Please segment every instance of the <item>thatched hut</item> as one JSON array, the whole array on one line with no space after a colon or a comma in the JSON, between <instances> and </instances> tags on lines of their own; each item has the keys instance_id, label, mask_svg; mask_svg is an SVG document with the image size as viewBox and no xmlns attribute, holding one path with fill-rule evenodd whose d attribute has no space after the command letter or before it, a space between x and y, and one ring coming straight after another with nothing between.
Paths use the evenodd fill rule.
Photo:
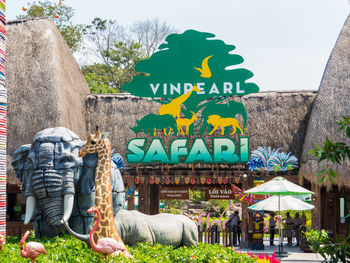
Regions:
<instances>
[{"instance_id":1,"label":"thatched hut","mask_svg":"<svg viewBox=\"0 0 350 263\"><path fill-rule=\"evenodd\" d=\"M313 189L316 193L314 200L316 208L313 212L314 216L313 222L315 227L325 228L335 233L345 233L345 221L342 217L350 212L350 159L347 159L340 165L333 164L326 161L319 163L315 158L307 153L315 148L315 144L322 146L327 137L334 142L343 142L349 145L350 141L345 135L345 131L340 131L336 121L342 118L342 115L350 116L350 105L349 101L350 93L350 79L349 75L350 71L350 17L348 17L342 29L328 61L311 113L302 150L301 163L299 174L301 181L304 180L313 184ZM333 168L338 175L333 184L328 180L318 184L319 177L313 176L328 164Z\"/></svg>"},{"instance_id":2,"label":"thatched hut","mask_svg":"<svg viewBox=\"0 0 350 263\"><path fill-rule=\"evenodd\" d=\"M14 207L20 207L21 203L19 182L14 175L11 164L13 153L21 145L30 143L37 132L49 127L64 126L70 129L82 137L86 137L85 114L85 98L90 92L77 63L71 53L69 48L62 37L53 21L49 18L38 18L34 19L18 20L8 22L7 27L6 53L7 57L6 70L6 86L8 94L8 122L7 155L8 218L11 220L20 219L21 211L14 211ZM14 229L19 228L15 225Z\"/></svg>"}]
</instances>

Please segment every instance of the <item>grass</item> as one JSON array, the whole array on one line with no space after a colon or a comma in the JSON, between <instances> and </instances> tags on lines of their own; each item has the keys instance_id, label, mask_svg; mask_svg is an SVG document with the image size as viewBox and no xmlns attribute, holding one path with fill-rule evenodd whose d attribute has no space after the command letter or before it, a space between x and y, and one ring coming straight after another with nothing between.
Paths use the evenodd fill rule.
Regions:
<instances>
[{"instance_id":1,"label":"grass","mask_svg":"<svg viewBox=\"0 0 350 263\"><path fill-rule=\"evenodd\" d=\"M154 247L144 244L140 244L135 247L128 247L129 251L134 257L134 259L126 259L122 257L111 258L109 262L123 262L162 263L185 262L189 263L206 262L210 263L241 262L256 262L256 260L246 255L242 255L237 253L231 248L218 245L204 244L200 243L199 246L174 248L175 247L156 244ZM102 256L91 250L85 243L78 240L73 237L67 235L60 237L37 240L31 237L26 241L36 241L42 243L45 247L48 255L40 255L37 259L37 263L50 262L54 263L63 262L104 262ZM20 254L19 237L7 237L6 243L0 253L0 262L30 262L30 260L21 258Z\"/></svg>"}]
</instances>

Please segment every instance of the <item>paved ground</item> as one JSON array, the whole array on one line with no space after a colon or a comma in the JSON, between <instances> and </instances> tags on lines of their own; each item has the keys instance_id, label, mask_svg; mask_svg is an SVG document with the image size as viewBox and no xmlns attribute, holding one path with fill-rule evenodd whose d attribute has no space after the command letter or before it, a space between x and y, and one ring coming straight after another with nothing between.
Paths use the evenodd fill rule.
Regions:
<instances>
[{"instance_id":1,"label":"paved ground","mask_svg":"<svg viewBox=\"0 0 350 263\"><path fill-rule=\"evenodd\" d=\"M263 253L267 252L271 256L274 250L279 259L281 259L281 262L290 263L318 263L323 261L323 259L319 254L313 253L306 253L299 249L299 247L284 246L283 251L287 253L282 257L278 256L279 248L278 246L272 246L272 247L268 245L268 242L266 242L264 250L250 250L252 253L257 254ZM246 249L242 249L236 248L236 250L241 252L245 252L248 250Z\"/></svg>"}]
</instances>

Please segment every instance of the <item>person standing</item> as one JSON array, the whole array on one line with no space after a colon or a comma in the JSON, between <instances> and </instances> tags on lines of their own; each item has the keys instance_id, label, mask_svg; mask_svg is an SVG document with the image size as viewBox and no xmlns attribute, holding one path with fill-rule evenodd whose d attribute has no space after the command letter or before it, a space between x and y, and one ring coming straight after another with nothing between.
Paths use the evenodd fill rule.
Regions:
<instances>
[{"instance_id":1,"label":"person standing","mask_svg":"<svg viewBox=\"0 0 350 263\"><path fill-rule=\"evenodd\" d=\"M232 214L231 214L228 221L230 221L231 225L231 229L233 236L233 242L230 244L236 245L237 241L238 228L239 220L239 215L238 211L236 211Z\"/></svg>"},{"instance_id":2,"label":"person standing","mask_svg":"<svg viewBox=\"0 0 350 263\"><path fill-rule=\"evenodd\" d=\"M270 246L273 246L274 240L275 231L276 223L276 219L274 218L275 214L273 211L270 215L269 223L270 241Z\"/></svg>"},{"instance_id":3,"label":"person standing","mask_svg":"<svg viewBox=\"0 0 350 263\"><path fill-rule=\"evenodd\" d=\"M237 231L237 244L240 244L241 242L241 228L242 222L240 218L239 218L238 222Z\"/></svg>"},{"instance_id":4,"label":"person standing","mask_svg":"<svg viewBox=\"0 0 350 263\"><path fill-rule=\"evenodd\" d=\"M302 220L299 216L299 213L297 212L293 221L293 223L295 235L297 242L296 246L299 246L300 242L301 235L300 228L302 224Z\"/></svg>"},{"instance_id":5,"label":"person standing","mask_svg":"<svg viewBox=\"0 0 350 263\"><path fill-rule=\"evenodd\" d=\"M285 225L286 233L288 244L289 245L291 246L292 244L293 232L293 228L294 224L293 220L290 216L290 214L288 211L286 214Z\"/></svg>"},{"instance_id":6,"label":"person standing","mask_svg":"<svg viewBox=\"0 0 350 263\"><path fill-rule=\"evenodd\" d=\"M303 227L304 226L306 226L307 219L306 218L305 212L303 211L301 219Z\"/></svg>"}]
</instances>

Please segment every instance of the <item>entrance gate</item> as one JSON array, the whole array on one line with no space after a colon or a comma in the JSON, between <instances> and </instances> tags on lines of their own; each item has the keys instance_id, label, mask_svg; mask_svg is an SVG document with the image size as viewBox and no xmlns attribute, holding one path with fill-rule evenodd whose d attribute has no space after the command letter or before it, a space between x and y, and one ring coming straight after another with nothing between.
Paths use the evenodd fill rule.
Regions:
<instances>
[{"instance_id":1,"label":"entrance gate","mask_svg":"<svg viewBox=\"0 0 350 263\"><path fill-rule=\"evenodd\" d=\"M230 170L218 170L214 169L209 170L179 169L168 170L162 169L130 169L124 172L124 181L128 188L135 186L138 191L138 211L148 214L157 214L161 211L159 210L161 196L160 189L163 187L177 189L182 189L187 188L191 189L200 186L211 188L223 189L232 188L231 184L237 185L240 189L248 189L254 186L253 182L255 178L260 177L266 182L281 174L277 172L270 173L268 172L259 173L245 170L245 164L232 165ZM252 215L248 210L249 203L243 201L242 206L242 241L248 241L248 231L252 221ZM289 171L283 176L288 180L295 183L298 181L297 170ZM128 201L128 209L131 210L135 209L135 200L133 195ZM212 237L214 234L207 234Z\"/></svg>"}]
</instances>

